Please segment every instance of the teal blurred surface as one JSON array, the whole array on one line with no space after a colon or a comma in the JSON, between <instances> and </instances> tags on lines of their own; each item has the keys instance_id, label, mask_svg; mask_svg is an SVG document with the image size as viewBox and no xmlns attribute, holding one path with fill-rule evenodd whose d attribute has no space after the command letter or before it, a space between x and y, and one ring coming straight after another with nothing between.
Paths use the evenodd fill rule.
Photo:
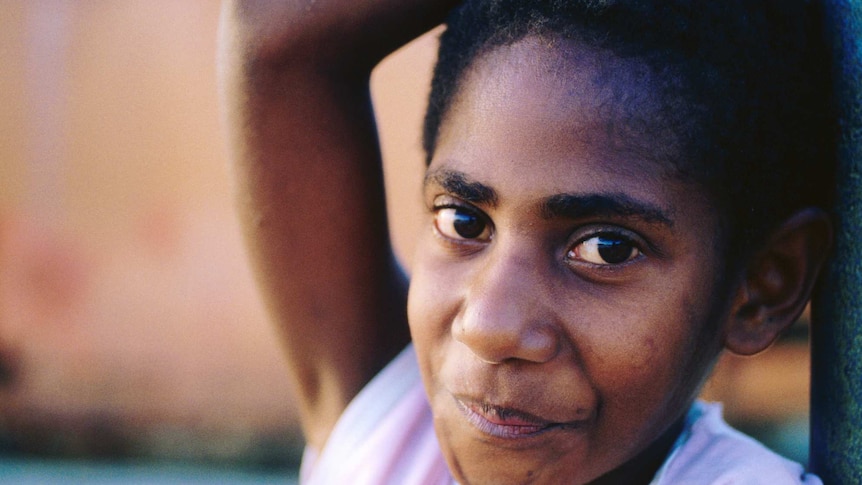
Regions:
<instances>
[{"instance_id":1,"label":"teal blurred surface","mask_svg":"<svg viewBox=\"0 0 862 485\"><path fill-rule=\"evenodd\" d=\"M205 466L153 463L123 463L11 458L7 457L0 457L0 484L37 484L41 485L66 484L90 484L103 485L132 483L137 484L167 485L174 484L269 484L292 485L298 484L296 472L274 471L242 470Z\"/></svg>"}]
</instances>

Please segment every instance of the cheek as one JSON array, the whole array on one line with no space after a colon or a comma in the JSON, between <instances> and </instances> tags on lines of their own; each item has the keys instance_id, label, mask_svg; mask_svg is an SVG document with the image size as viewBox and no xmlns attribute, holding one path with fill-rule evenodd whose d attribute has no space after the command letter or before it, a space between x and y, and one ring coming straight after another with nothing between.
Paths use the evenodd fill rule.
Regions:
<instances>
[{"instance_id":1,"label":"cheek","mask_svg":"<svg viewBox=\"0 0 862 485\"><path fill-rule=\"evenodd\" d=\"M439 339L440 330L435 322L436 316L433 310L435 306L434 298L440 296L434 290L434 284L423 271L421 267L414 265L414 271L411 277L407 306L408 320L411 336L417 351L424 350L428 342Z\"/></svg>"},{"instance_id":2,"label":"cheek","mask_svg":"<svg viewBox=\"0 0 862 485\"><path fill-rule=\"evenodd\" d=\"M674 378L673 374L684 357L678 353L687 350L683 344L684 338L673 324L678 315L648 307L640 306L633 308L622 306L623 314L597 315L594 321L601 322L590 327L604 326L604 329L592 328L589 338L576 339L584 355L584 363L596 386L608 396L648 396L652 394L651 389L666 389Z\"/></svg>"},{"instance_id":3,"label":"cheek","mask_svg":"<svg viewBox=\"0 0 862 485\"><path fill-rule=\"evenodd\" d=\"M682 278L677 288L643 288L638 292L643 298L629 298L625 301L607 300L595 306L597 311L590 320L597 323L591 324L586 333L591 337L580 339L588 372L610 405L628 406L637 402L641 412L666 410L668 405L675 407L685 403L692 397L720 347L713 323L714 318L709 309L709 289L689 278ZM633 413L631 407L625 412Z\"/></svg>"},{"instance_id":4,"label":"cheek","mask_svg":"<svg viewBox=\"0 0 862 485\"><path fill-rule=\"evenodd\" d=\"M457 277L453 273L452 268L438 262L434 257L433 241L427 241L429 237L419 241L412 267L412 272L408 297L408 320L413 341L420 358L432 353L436 354L443 350L439 348L449 335L451 322L457 310Z\"/></svg>"}]
</instances>

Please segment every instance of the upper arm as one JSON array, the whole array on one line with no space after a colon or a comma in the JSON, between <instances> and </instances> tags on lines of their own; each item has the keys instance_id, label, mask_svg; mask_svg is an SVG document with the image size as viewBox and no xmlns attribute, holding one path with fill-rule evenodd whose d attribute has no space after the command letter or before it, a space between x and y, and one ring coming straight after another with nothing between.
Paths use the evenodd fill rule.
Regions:
<instances>
[{"instance_id":1,"label":"upper arm","mask_svg":"<svg viewBox=\"0 0 862 485\"><path fill-rule=\"evenodd\" d=\"M348 401L410 340L406 320L406 281L394 260L388 235L379 151L367 83L373 63L346 66L315 61L314 52L280 52L245 39L236 18L222 27L221 68L222 95L235 174L238 209L257 280L283 338L291 374L297 385L302 422L309 442L320 447ZM225 17L236 16L236 12L226 12Z\"/></svg>"}]
</instances>

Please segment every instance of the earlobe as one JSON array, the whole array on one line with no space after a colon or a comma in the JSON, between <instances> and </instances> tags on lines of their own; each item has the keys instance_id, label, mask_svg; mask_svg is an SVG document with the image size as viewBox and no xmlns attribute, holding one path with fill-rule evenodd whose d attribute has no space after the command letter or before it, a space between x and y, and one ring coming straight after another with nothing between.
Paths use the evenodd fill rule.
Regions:
<instances>
[{"instance_id":1,"label":"earlobe","mask_svg":"<svg viewBox=\"0 0 862 485\"><path fill-rule=\"evenodd\" d=\"M752 258L735 293L724 345L735 354L752 355L765 349L787 328L794 323L806 306L831 245L832 229L828 215L820 209L808 208L794 214L779 227Z\"/></svg>"}]
</instances>

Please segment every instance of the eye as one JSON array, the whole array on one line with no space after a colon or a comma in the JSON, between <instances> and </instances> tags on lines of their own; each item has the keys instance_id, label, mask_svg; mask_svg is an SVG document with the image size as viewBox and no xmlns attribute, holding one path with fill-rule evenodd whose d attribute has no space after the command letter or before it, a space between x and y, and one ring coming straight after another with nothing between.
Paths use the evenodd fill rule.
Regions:
<instances>
[{"instance_id":1,"label":"eye","mask_svg":"<svg viewBox=\"0 0 862 485\"><path fill-rule=\"evenodd\" d=\"M491 237L491 230L490 225L487 220L481 213L461 207L453 207L443 207L436 210L434 223L438 232L445 237L456 240L465 240L488 241Z\"/></svg>"},{"instance_id":2,"label":"eye","mask_svg":"<svg viewBox=\"0 0 862 485\"><path fill-rule=\"evenodd\" d=\"M598 265L619 265L637 258L641 253L634 241L622 234L606 232L596 234L584 239L569 251L567 256L572 259Z\"/></svg>"}]
</instances>

